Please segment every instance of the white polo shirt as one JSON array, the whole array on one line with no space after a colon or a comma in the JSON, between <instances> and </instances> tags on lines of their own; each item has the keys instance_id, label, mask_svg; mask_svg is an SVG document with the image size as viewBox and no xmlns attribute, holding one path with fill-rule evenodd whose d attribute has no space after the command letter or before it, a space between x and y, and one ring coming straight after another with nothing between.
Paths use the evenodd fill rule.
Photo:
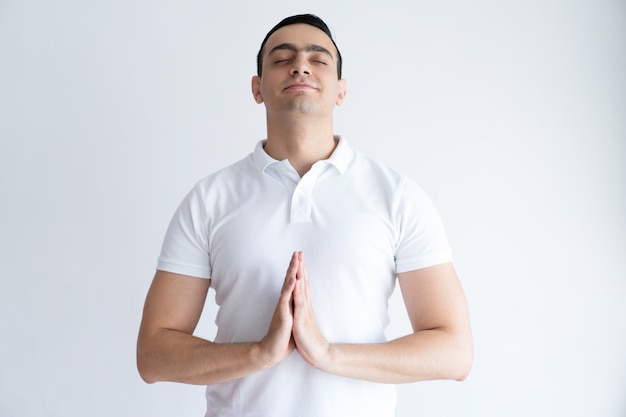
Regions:
<instances>
[{"instance_id":1,"label":"white polo shirt","mask_svg":"<svg viewBox=\"0 0 626 417\"><path fill-rule=\"evenodd\" d=\"M409 179L354 151L345 140L337 137L338 144L330 159L318 162L301 178L287 160L277 161L264 152L263 141L244 159L201 180L181 203L168 228L157 269L211 280L219 307L216 322L218 328L215 343L257 342L266 334L293 250L302 250L306 260L313 306L322 334L332 343L379 343L385 341L385 329L388 323L387 301L394 289L396 274L451 261L451 255L445 232L438 214L422 189ZM395 407L394 386L350 379L325 373L311 367L295 351L287 360L267 370L236 380L207 387L207 416L302 417L393 416Z\"/></svg>"}]
</instances>

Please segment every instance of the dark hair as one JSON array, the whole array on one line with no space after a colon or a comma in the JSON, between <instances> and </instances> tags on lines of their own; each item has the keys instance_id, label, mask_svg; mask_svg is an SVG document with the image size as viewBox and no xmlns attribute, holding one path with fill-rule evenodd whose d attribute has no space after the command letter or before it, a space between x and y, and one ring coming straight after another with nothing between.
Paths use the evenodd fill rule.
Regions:
<instances>
[{"instance_id":1,"label":"dark hair","mask_svg":"<svg viewBox=\"0 0 626 417\"><path fill-rule=\"evenodd\" d=\"M285 26L296 24L307 24L315 27L323 31L330 39L337 51L337 68L338 78L341 79L342 73L342 57L333 38L330 30L326 23L323 20L316 16L311 14L302 14L288 17L284 19L271 29L267 34L262 43L257 56L257 75L261 77L264 49L265 45L270 36L279 29Z\"/></svg>"}]
</instances>

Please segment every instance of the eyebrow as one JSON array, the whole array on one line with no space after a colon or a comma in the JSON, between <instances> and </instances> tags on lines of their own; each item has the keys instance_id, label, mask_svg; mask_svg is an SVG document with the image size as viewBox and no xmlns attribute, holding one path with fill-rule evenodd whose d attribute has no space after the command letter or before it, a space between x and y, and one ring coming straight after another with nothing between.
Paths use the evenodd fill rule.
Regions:
<instances>
[{"instance_id":1,"label":"eyebrow","mask_svg":"<svg viewBox=\"0 0 626 417\"><path fill-rule=\"evenodd\" d=\"M327 49L319 45L313 44L305 46L304 51L309 52L320 52L325 54L329 56L333 61L334 58L331 52ZM294 52L298 52L298 48L294 44L288 43L283 43L276 46L269 51L268 56L277 51L282 50L288 50Z\"/></svg>"}]
</instances>

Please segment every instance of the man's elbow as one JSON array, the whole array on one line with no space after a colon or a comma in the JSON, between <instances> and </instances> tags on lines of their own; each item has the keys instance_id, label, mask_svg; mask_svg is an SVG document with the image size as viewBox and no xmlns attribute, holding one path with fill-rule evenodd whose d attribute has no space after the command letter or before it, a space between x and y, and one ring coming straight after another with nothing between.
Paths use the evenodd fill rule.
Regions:
<instances>
[{"instance_id":1,"label":"man's elbow","mask_svg":"<svg viewBox=\"0 0 626 417\"><path fill-rule=\"evenodd\" d=\"M152 384L158 381L153 374L153 372L151 372L150 368L138 355L137 360L137 369L139 374L143 381L149 384Z\"/></svg>"},{"instance_id":2,"label":"man's elbow","mask_svg":"<svg viewBox=\"0 0 626 417\"><path fill-rule=\"evenodd\" d=\"M456 355L457 359L455 368L456 374L453 379L460 382L466 380L470 373L473 365L473 344L470 337L470 340L463 343L458 349Z\"/></svg>"},{"instance_id":3,"label":"man's elbow","mask_svg":"<svg viewBox=\"0 0 626 417\"><path fill-rule=\"evenodd\" d=\"M461 365L457 371L457 376L453 379L459 382L465 381L468 377L470 373L472 366L472 362L471 360L466 364Z\"/></svg>"},{"instance_id":4,"label":"man's elbow","mask_svg":"<svg viewBox=\"0 0 626 417\"><path fill-rule=\"evenodd\" d=\"M153 365L153 361L150 360L150 355L148 351L140 345L139 343L137 347L136 358L136 364L138 372L143 381L149 384L152 384L160 381L159 375L157 374L155 366Z\"/></svg>"},{"instance_id":5,"label":"man's elbow","mask_svg":"<svg viewBox=\"0 0 626 417\"><path fill-rule=\"evenodd\" d=\"M142 367L138 362L137 366L139 374L143 381L148 384L153 384L159 381L158 380L158 379L153 376L150 372L150 371Z\"/></svg>"}]
</instances>

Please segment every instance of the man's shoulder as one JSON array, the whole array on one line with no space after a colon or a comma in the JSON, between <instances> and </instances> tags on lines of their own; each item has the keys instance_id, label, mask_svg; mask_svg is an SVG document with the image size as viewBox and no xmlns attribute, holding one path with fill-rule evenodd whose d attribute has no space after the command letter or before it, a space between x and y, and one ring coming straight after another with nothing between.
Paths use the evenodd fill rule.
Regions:
<instances>
[{"instance_id":1,"label":"man's shoulder","mask_svg":"<svg viewBox=\"0 0 626 417\"><path fill-rule=\"evenodd\" d=\"M359 151L354 151L354 158L351 165L355 174L362 176L367 175L389 181L393 183L399 183L404 181L407 179L406 175L400 172L394 168L377 159Z\"/></svg>"},{"instance_id":2,"label":"man's shoulder","mask_svg":"<svg viewBox=\"0 0 626 417\"><path fill-rule=\"evenodd\" d=\"M245 157L235 162L218 169L202 178L196 184L197 187L204 187L224 183L241 180L242 177L249 177L254 175L254 167L252 163L251 153Z\"/></svg>"},{"instance_id":3,"label":"man's shoulder","mask_svg":"<svg viewBox=\"0 0 626 417\"><path fill-rule=\"evenodd\" d=\"M362 184L368 190L372 192L376 189L390 196L395 196L401 198L420 196L424 196L424 191L419 183L409 175L383 162L376 158L355 150L353 160L350 166L351 175L358 179L358 184Z\"/></svg>"}]
</instances>

